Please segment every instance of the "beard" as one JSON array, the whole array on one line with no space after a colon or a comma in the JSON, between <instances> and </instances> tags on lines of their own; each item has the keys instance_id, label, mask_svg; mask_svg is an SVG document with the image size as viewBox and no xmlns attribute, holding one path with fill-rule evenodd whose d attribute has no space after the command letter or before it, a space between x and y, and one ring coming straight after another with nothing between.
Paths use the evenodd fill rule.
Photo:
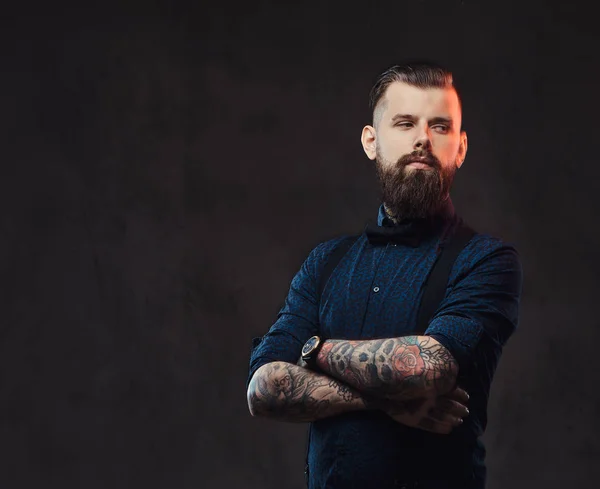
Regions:
<instances>
[{"instance_id":1,"label":"beard","mask_svg":"<svg viewBox=\"0 0 600 489\"><path fill-rule=\"evenodd\" d=\"M395 220L422 218L426 218L436 215L444 205L449 195L456 169L453 165L444 167L434 155L428 152L415 152L402 156L395 164L380 157L381 152L378 148L376 162L377 173L380 184L382 200L387 210ZM416 158L424 158L423 162L429 165L429 169L406 169L407 165Z\"/></svg>"}]
</instances>

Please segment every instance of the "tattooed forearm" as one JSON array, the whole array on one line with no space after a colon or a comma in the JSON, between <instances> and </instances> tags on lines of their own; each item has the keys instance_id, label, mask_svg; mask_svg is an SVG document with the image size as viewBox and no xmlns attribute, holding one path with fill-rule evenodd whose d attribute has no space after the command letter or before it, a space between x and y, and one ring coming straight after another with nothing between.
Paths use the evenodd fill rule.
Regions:
<instances>
[{"instance_id":1,"label":"tattooed forearm","mask_svg":"<svg viewBox=\"0 0 600 489\"><path fill-rule=\"evenodd\" d=\"M286 421L299 422L308 422L349 411L367 409L366 401L360 393L342 382L329 377L289 363L281 362L274 362L262 366L253 376L248 389L248 404L252 414Z\"/></svg>"},{"instance_id":2,"label":"tattooed forearm","mask_svg":"<svg viewBox=\"0 0 600 489\"><path fill-rule=\"evenodd\" d=\"M361 341L329 340L324 342L317 359L317 364L323 372L353 387L362 392L400 400L445 394L454 387L458 370L458 365L448 350L434 339L427 336L407 336L403 337Z\"/></svg>"}]
</instances>

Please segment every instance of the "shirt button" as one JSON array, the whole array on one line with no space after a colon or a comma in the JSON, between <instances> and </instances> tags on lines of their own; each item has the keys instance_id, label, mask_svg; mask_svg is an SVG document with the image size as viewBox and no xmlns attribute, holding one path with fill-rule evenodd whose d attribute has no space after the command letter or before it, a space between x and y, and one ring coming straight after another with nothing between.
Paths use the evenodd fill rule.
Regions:
<instances>
[{"instance_id":1,"label":"shirt button","mask_svg":"<svg viewBox=\"0 0 600 489\"><path fill-rule=\"evenodd\" d=\"M376 287L373 288L373 290L375 293L379 292L380 288L376 286Z\"/></svg>"}]
</instances>

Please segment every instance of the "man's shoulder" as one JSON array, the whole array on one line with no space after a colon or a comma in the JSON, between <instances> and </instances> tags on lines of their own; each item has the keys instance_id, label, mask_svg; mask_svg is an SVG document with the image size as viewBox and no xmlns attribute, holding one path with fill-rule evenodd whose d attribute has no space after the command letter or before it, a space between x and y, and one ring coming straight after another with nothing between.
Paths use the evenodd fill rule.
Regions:
<instances>
[{"instance_id":1,"label":"man's shoulder","mask_svg":"<svg viewBox=\"0 0 600 489\"><path fill-rule=\"evenodd\" d=\"M516 250L515 244L500 237L492 234L479 232L475 230L475 232L473 237L466 247L470 248L474 251L477 251L482 253L491 252L504 248L508 248Z\"/></svg>"},{"instance_id":2,"label":"man's shoulder","mask_svg":"<svg viewBox=\"0 0 600 489\"><path fill-rule=\"evenodd\" d=\"M336 249L345 242L349 243L349 240L361 237L357 235L342 235L319 242L316 246L314 246L305 259L297 278L300 277L310 276L314 281L319 282L329 260Z\"/></svg>"},{"instance_id":3,"label":"man's shoulder","mask_svg":"<svg viewBox=\"0 0 600 489\"><path fill-rule=\"evenodd\" d=\"M323 262L327 261L333 252L340 246L344 244L349 244L353 241L355 241L361 237L357 234L355 235L341 235L321 242L314 247L310 254L310 257L317 262Z\"/></svg>"},{"instance_id":4,"label":"man's shoulder","mask_svg":"<svg viewBox=\"0 0 600 489\"><path fill-rule=\"evenodd\" d=\"M492 259L519 262L519 257L518 252L515 244L495 235L475 231L475 234L462 251L457 260L461 266L471 267L483 261Z\"/></svg>"}]
</instances>

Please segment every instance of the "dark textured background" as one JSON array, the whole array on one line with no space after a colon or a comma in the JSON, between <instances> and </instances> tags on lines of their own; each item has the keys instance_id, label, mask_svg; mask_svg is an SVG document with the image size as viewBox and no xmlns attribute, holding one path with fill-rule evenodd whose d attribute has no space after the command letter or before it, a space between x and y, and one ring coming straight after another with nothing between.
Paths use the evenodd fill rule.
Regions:
<instances>
[{"instance_id":1,"label":"dark textured background","mask_svg":"<svg viewBox=\"0 0 600 489\"><path fill-rule=\"evenodd\" d=\"M596 487L600 474L597 285L600 268L598 256L598 128L600 72L596 59L600 41L594 16L575 2L414 1L341 3L198 2L94 4L16 3L1 12L0 146L0 487L71 489L303 488L304 427L251 419L245 404L245 378L251 337L266 331L275 317L293 275L313 245L338 234L360 230L379 204L373 168L362 152L358 135L369 118L366 95L377 73L405 57L427 57L453 68L463 93L470 150L453 192L456 208L472 226L517 243L526 270L520 329L508 344L493 387L488 433L489 489Z\"/></svg>"}]
</instances>

